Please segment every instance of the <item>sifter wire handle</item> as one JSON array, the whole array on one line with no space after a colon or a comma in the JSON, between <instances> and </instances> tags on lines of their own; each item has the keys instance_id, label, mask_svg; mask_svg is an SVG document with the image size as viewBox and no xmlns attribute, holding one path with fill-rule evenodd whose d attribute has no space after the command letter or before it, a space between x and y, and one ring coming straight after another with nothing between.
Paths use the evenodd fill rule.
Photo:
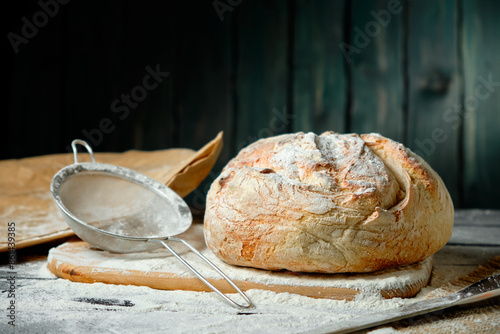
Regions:
<instances>
[{"instance_id":1,"label":"sifter wire handle","mask_svg":"<svg viewBox=\"0 0 500 334\"><path fill-rule=\"evenodd\" d=\"M89 144L85 141L80 139L76 139L72 141L71 146L73 151L74 159L74 163L77 164L78 162L78 152L76 146L78 144L84 146L90 155L92 160L92 162L96 163L96 159L95 159L93 151Z\"/></svg>"},{"instance_id":2,"label":"sifter wire handle","mask_svg":"<svg viewBox=\"0 0 500 334\"><path fill-rule=\"evenodd\" d=\"M253 305L248 297L237 287L235 283L208 259L186 241L182 239L170 237L167 240L177 241L182 243L186 246L203 260L228 282L245 300L248 303L245 305L240 304L234 301L215 287L204 277L186 261L177 253L163 240L149 240L155 242L159 242L168 250L183 264L193 273L205 284L212 290L218 294L231 305L242 308L247 308Z\"/></svg>"}]
</instances>

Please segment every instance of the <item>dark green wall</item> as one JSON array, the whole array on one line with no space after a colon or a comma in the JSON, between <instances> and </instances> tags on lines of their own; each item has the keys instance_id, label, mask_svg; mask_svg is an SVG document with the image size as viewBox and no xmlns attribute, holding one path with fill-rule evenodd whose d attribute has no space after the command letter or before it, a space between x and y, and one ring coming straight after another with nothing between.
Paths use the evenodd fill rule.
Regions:
<instances>
[{"instance_id":1,"label":"dark green wall","mask_svg":"<svg viewBox=\"0 0 500 334\"><path fill-rule=\"evenodd\" d=\"M209 0L205 1L74 1L54 7L44 23L41 5L35 1L17 1L6 14L5 51L8 57L5 77L9 87L2 112L1 158L15 158L66 151L70 140L78 137L92 141L96 151L121 151L133 148L146 150L173 147L199 148L221 130L225 132L225 147L218 164L207 183L240 148L259 138L294 131L378 132L405 144L423 156L441 175L452 195L456 207L500 208L497 191L500 187L500 38L500 2L463 0L378 1L374 0L322 1ZM8 33L23 37L26 23L38 19L39 27L14 50ZM149 72L158 72L156 82Z\"/></svg>"}]
</instances>

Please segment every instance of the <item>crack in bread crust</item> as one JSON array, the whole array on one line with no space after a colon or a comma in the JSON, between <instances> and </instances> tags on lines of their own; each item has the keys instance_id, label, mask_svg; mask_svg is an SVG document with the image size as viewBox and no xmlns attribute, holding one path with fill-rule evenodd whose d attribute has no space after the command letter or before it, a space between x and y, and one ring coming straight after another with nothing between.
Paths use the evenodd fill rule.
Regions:
<instances>
[{"instance_id":1,"label":"crack in bread crust","mask_svg":"<svg viewBox=\"0 0 500 334\"><path fill-rule=\"evenodd\" d=\"M205 236L207 245L215 254L228 263L265 269L331 273L342 272L370 272L390 267L410 264L424 259L443 247L450 237L453 223L453 205L449 194L442 180L426 162L404 146L378 134L355 135L326 132L319 136L312 133L287 134L260 140L245 148L227 164L208 192L205 216Z\"/></svg>"}]
</instances>

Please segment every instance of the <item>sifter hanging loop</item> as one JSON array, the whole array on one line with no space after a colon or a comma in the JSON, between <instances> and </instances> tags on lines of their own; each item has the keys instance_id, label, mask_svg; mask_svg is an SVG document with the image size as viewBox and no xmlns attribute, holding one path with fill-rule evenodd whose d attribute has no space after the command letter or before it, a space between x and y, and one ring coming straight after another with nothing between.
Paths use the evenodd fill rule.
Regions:
<instances>
[{"instance_id":1,"label":"sifter hanging loop","mask_svg":"<svg viewBox=\"0 0 500 334\"><path fill-rule=\"evenodd\" d=\"M92 160L92 162L96 163L96 160L93 151L91 147L88 143L84 141L79 139L74 139L71 144L74 156L74 162L75 164L79 163L78 158L78 152L76 146L78 144L79 144L85 147L90 155Z\"/></svg>"},{"instance_id":2,"label":"sifter hanging loop","mask_svg":"<svg viewBox=\"0 0 500 334\"><path fill-rule=\"evenodd\" d=\"M75 163L63 168L54 175L51 184L52 195L66 222L81 239L98 248L112 252L125 253L151 251L163 246L204 283L232 306L243 308L251 307L252 303L239 287L214 264L186 241L175 236L186 231L192 225L192 217L190 209L181 197L171 189L147 176L130 169L118 166L96 162L92 149L88 143L82 140L76 139L71 143ZM204 261L232 286L246 302L238 304L214 286L183 258L168 245L167 241L180 242ZM90 155L93 162L79 162L78 157L77 145L83 145Z\"/></svg>"}]
</instances>

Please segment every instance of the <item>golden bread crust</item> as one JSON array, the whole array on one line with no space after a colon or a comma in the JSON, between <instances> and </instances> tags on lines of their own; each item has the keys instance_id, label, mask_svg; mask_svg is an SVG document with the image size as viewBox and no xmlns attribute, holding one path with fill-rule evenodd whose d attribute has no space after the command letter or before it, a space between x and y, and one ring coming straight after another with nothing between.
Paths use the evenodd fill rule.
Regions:
<instances>
[{"instance_id":1,"label":"golden bread crust","mask_svg":"<svg viewBox=\"0 0 500 334\"><path fill-rule=\"evenodd\" d=\"M332 273L345 272L367 272L414 263L423 260L441 248L450 239L453 223L453 205L449 194L442 180L426 162L404 146L378 134L355 135L327 132L320 135L299 133L283 135L260 140L245 148L225 167L208 192L204 231L207 245L218 257L231 264L273 270L287 269L293 271Z\"/></svg>"}]
</instances>

